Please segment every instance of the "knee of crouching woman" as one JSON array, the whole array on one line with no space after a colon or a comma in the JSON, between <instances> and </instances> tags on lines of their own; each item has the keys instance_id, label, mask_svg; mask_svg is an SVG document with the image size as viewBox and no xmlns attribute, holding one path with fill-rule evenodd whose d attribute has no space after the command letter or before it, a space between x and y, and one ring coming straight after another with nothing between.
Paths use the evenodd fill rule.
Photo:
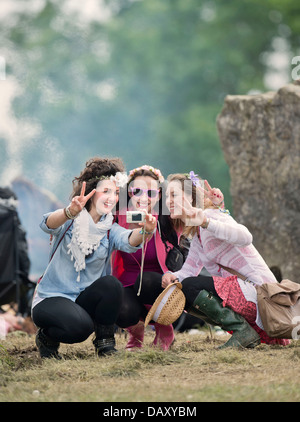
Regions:
<instances>
[{"instance_id":1,"label":"knee of crouching woman","mask_svg":"<svg viewBox=\"0 0 300 422\"><path fill-rule=\"evenodd\" d=\"M115 292L115 294L119 294L122 295L123 290L123 286L121 282L115 277L111 275L107 275L103 277L102 276L101 281L102 285L107 289Z\"/></svg>"}]
</instances>

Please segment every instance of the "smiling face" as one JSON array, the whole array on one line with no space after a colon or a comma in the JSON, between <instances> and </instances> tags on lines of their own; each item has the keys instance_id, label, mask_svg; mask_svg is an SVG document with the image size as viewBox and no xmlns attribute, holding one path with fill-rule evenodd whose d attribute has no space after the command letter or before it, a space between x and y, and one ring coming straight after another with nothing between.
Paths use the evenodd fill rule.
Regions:
<instances>
[{"instance_id":1,"label":"smiling face","mask_svg":"<svg viewBox=\"0 0 300 422\"><path fill-rule=\"evenodd\" d=\"M116 182L108 180L103 180L98 183L94 196L92 197L93 201L93 206L96 210L99 215L107 214L111 212L115 206L118 201L119 197L119 188L116 187Z\"/></svg>"},{"instance_id":2,"label":"smiling face","mask_svg":"<svg viewBox=\"0 0 300 422\"><path fill-rule=\"evenodd\" d=\"M174 219L182 217L182 208L184 205L185 200L192 204L192 194L185 191L183 189L181 182L177 180L169 182L168 187L166 191L166 204L170 212L170 217Z\"/></svg>"},{"instance_id":3,"label":"smiling face","mask_svg":"<svg viewBox=\"0 0 300 422\"><path fill-rule=\"evenodd\" d=\"M155 205L160 199L160 194L158 181L149 176L138 176L130 183L128 192L130 200L129 208L133 208L133 209L138 211L143 209L147 211L148 213L152 213Z\"/></svg>"}]
</instances>

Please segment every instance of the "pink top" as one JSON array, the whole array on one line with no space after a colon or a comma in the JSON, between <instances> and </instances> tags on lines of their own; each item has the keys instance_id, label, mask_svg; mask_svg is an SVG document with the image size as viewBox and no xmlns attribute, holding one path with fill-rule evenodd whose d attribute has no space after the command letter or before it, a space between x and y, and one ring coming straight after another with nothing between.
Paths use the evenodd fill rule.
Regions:
<instances>
[{"instance_id":1,"label":"pink top","mask_svg":"<svg viewBox=\"0 0 300 422\"><path fill-rule=\"evenodd\" d=\"M112 268L112 274L121 281L124 286L128 286L133 285L140 271L141 257L141 249L131 255L120 251L113 251L111 262ZM165 264L167 254L165 246L160 236L159 229L156 229L155 233L148 243L145 256L144 265L144 272L154 271L162 274L169 270L168 269ZM126 221L126 216L121 213L118 217L118 224L126 229L129 226ZM170 249L174 247L168 242L166 242ZM177 237L181 237L179 233ZM155 218L158 218L157 214Z\"/></svg>"},{"instance_id":2,"label":"pink top","mask_svg":"<svg viewBox=\"0 0 300 422\"><path fill-rule=\"evenodd\" d=\"M124 271L121 275L119 279L122 283L124 287L129 286L134 284L140 271L141 267L142 252L140 248L137 252L131 254L120 251L120 256L123 261L123 267ZM158 260L155 245L155 238L153 237L146 244L145 249L144 272L152 272L163 273Z\"/></svg>"},{"instance_id":3,"label":"pink top","mask_svg":"<svg viewBox=\"0 0 300 422\"><path fill-rule=\"evenodd\" d=\"M278 282L275 277L261 256L252 243L252 236L246 227L238 223L229 215L217 209L205 209L205 214L210 220L207 230L200 227L200 240L196 234L191 244L188 256L181 270L175 273L181 281L187 277L198 275L203 267L213 276L227 277L232 275L217 265L219 264L238 271L242 275L249 278L254 284L260 285L263 283Z\"/></svg>"}]
</instances>

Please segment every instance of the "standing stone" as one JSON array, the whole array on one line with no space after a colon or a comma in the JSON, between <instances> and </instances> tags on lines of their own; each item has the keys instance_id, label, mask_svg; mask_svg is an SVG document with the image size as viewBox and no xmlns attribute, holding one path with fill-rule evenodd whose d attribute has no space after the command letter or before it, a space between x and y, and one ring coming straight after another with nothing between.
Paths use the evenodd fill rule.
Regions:
<instances>
[{"instance_id":1,"label":"standing stone","mask_svg":"<svg viewBox=\"0 0 300 422\"><path fill-rule=\"evenodd\" d=\"M253 236L253 243L270 267L279 266L284 277L300 283L300 86L295 83L287 85L276 92L272 92L256 95L234 96L227 96L222 110L217 119L217 127L226 162L228 163L231 177L231 192L233 204L233 213L236 220L248 227Z\"/></svg>"}]
</instances>

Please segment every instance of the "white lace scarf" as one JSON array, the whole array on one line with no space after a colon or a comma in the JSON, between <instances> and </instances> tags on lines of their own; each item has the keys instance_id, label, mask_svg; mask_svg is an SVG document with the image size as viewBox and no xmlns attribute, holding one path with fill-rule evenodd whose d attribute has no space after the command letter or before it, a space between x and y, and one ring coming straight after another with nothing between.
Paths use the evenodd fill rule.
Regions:
<instances>
[{"instance_id":1,"label":"white lace scarf","mask_svg":"<svg viewBox=\"0 0 300 422\"><path fill-rule=\"evenodd\" d=\"M104 220L95 224L91 216L85 208L84 208L78 217L74 220L73 227L72 237L71 241L68 245L68 252L71 256L71 260L74 261L74 267L78 274L77 281L80 282L80 271L86 269L85 257L95 251L99 246L102 238L107 235L107 231L111 229L113 222L113 217L112 213L107 214Z\"/></svg>"}]
</instances>

